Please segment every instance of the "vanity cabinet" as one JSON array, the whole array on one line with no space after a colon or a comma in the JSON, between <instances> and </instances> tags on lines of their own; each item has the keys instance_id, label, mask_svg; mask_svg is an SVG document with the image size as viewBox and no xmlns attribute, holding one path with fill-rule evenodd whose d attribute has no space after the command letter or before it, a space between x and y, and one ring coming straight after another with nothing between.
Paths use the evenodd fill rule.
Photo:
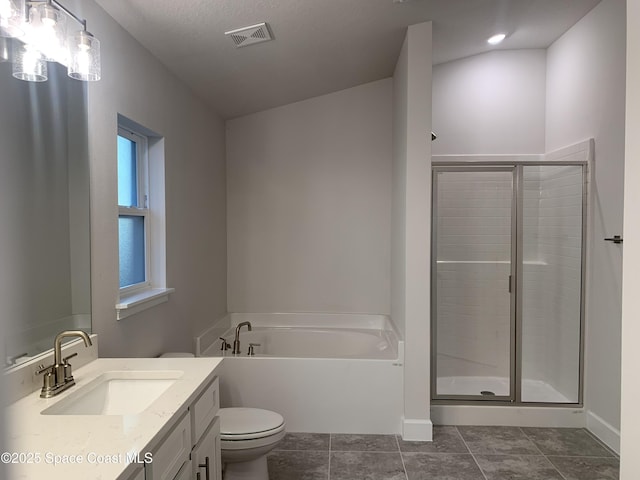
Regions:
<instances>
[{"instance_id":1,"label":"vanity cabinet","mask_svg":"<svg viewBox=\"0 0 640 480\"><path fill-rule=\"evenodd\" d=\"M143 467L141 467L135 470L135 472L126 480L146 480L145 477L145 471Z\"/></svg>"},{"instance_id":2,"label":"vanity cabinet","mask_svg":"<svg viewBox=\"0 0 640 480\"><path fill-rule=\"evenodd\" d=\"M221 480L220 435L220 421L217 415L219 408L219 377L215 377L187 408L183 415L177 420L167 435L157 447L153 449L153 461L145 465L145 480Z\"/></svg>"}]
</instances>

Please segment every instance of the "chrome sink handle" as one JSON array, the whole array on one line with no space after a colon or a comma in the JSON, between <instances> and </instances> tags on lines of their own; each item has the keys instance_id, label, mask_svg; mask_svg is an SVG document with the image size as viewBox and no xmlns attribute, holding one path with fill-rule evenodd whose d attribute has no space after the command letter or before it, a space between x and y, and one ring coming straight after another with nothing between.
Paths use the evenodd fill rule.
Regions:
<instances>
[{"instance_id":1,"label":"chrome sink handle","mask_svg":"<svg viewBox=\"0 0 640 480\"><path fill-rule=\"evenodd\" d=\"M231 346L224 337L220 337L218 338L222 341L220 350L224 352L225 352L231 348Z\"/></svg>"},{"instance_id":2,"label":"chrome sink handle","mask_svg":"<svg viewBox=\"0 0 640 480\"><path fill-rule=\"evenodd\" d=\"M249 343L249 347L247 355L250 356L255 356L254 347L258 346L262 346L261 345L260 343Z\"/></svg>"}]
</instances>

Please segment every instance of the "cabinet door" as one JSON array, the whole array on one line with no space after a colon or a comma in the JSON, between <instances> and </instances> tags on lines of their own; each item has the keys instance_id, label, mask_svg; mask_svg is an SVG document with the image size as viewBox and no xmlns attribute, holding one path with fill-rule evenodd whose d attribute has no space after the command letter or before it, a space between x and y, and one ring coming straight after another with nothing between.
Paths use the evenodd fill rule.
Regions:
<instances>
[{"instance_id":1,"label":"cabinet door","mask_svg":"<svg viewBox=\"0 0 640 480\"><path fill-rule=\"evenodd\" d=\"M220 441L220 419L216 416L211 424L202 437L199 443L193 450L191 454L193 470L193 478L201 480L222 480ZM208 464L208 475L207 477L207 466Z\"/></svg>"},{"instance_id":2,"label":"cabinet door","mask_svg":"<svg viewBox=\"0 0 640 480\"><path fill-rule=\"evenodd\" d=\"M153 461L145 465L147 476L147 480L173 480L183 466L183 463L188 463L189 459L189 453L191 449L191 440L190 417L186 412L181 419L163 441L155 450L153 454Z\"/></svg>"},{"instance_id":3,"label":"cabinet door","mask_svg":"<svg viewBox=\"0 0 640 480\"><path fill-rule=\"evenodd\" d=\"M190 462L186 461L182 466L182 467L178 473L174 478L173 480L191 480L192 469L191 466Z\"/></svg>"},{"instance_id":4,"label":"cabinet door","mask_svg":"<svg viewBox=\"0 0 640 480\"><path fill-rule=\"evenodd\" d=\"M143 467L139 467L128 479L129 480L145 480L145 471Z\"/></svg>"}]
</instances>

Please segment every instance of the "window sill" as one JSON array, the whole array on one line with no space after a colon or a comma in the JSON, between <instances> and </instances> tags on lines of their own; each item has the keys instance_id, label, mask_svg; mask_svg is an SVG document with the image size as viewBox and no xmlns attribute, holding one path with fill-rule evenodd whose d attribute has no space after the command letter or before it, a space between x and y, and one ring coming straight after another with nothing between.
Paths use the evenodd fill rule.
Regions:
<instances>
[{"instance_id":1,"label":"window sill","mask_svg":"<svg viewBox=\"0 0 640 480\"><path fill-rule=\"evenodd\" d=\"M120 296L120 302L116 304L117 320L121 320L155 306L168 301L169 294L173 293L176 290L172 288L154 288L124 295Z\"/></svg>"}]
</instances>

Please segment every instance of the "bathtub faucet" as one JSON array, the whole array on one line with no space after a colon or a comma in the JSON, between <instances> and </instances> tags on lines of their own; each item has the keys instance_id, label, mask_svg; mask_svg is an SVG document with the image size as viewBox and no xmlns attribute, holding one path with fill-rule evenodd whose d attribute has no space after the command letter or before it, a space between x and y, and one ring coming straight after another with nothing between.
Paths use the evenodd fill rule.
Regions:
<instances>
[{"instance_id":1,"label":"bathtub faucet","mask_svg":"<svg viewBox=\"0 0 640 480\"><path fill-rule=\"evenodd\" d=\"M236 328L232 354L239 354L241 353L240 348L240 341L239 339L240 331L243 326L247 326L248 327L248 331L252 331L252 326L250 322L246 321L238 324Z\"/></svg>"}]
</instances>

